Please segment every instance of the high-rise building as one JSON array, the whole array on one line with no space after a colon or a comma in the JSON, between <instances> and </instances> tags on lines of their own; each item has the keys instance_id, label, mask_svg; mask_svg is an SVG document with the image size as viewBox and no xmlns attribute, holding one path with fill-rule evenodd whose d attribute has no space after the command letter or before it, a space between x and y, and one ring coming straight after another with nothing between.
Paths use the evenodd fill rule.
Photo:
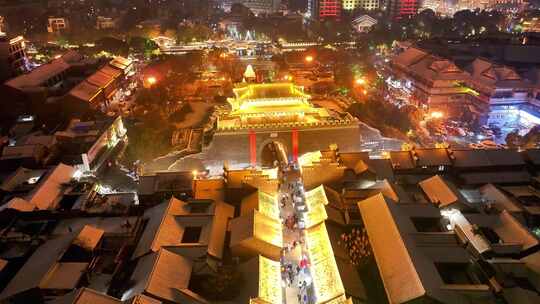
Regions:
<instances>
[{"instance_id":1,"label":"high-rise building","mask_svg":"<svg viewBox=\"0 0 540 304\"><path fill-rule=\"evenodd\" d=\"M341 15L342 4L342 0L310 0L308 4L308 10L312 19L319 20L335 19L339 19Z\"/></svg>"},{"instance_id":2,"label":"high-rise building","mask_svg":"<svg viewBox=\"0 0 540 304\"><path fill-rule=\"evenodd\" d=\"M379 0L342 0L342 9L345 10L351 10L358 9L371 10L378 9L380 5L380 4Z\"/></svg>"},{"instance_id":3,"label":"high-rise building","mask_svg":"<svg viewBox=\"0 0 540 304\"><path fill-rule=\"evenodd\" d=\"M388 0L387 4L387 8L389 15L397 19L412 16L417 14L420 4L420 0Z\"/></svg>"}]
</instances>

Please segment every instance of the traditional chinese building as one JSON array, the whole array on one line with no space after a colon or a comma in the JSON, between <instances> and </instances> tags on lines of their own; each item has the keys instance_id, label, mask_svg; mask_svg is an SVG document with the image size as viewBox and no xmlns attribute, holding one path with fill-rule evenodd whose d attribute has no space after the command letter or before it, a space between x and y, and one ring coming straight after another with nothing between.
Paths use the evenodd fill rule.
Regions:
<instances>
[{"instance_id":1,"label":"traditional chinese building","mask_svg":"<svg viewBox=\"0 0 540 304\"><path fill-rule=\"evenodd\" d=\"M258 166L271 166L271 154L275 153L275 145L279 146L280 153L288 157L295 158L305 153L319 150L327 147L332 144L337 144L342 151L351 151L358 150L360 138L358 121L348 113L340 114L328 111L326 108L318 107L311 103L311 96L305 93L302 86L297 86L292 83L278 83L244 84L234 90L235 97L227 99L230 106L217 110L217 124L211 143L200 154L189 157L180 161L179 168L187 170L201 169L201 166L219 169L223 167L223 161L227 160L232 167Z\"/></svg>"},{"instance_id":2,"label":"traditional chinese building","mask_svg":"<svg viewBox=\"0 0 540 304\"><path fill-rule=\"evenodd\" d=\"M316 108L309 102L310 96L304 93L303 87L297 86L291 83L276 83L274 84L256 84L234 89L235 97L227 99L232 109L230 111L221 116L218 122L218 128L225 129L229 128L255 126L263 124L300 123L315 123L325 121L330 117L325 108Z\"/></svg>"}]
</instances>

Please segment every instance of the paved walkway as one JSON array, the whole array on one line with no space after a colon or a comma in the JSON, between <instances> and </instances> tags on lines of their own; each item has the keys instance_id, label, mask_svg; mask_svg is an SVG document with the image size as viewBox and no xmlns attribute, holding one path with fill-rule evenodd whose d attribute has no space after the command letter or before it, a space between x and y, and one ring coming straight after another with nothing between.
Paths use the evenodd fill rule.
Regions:
<instances>
[{"instance_id":1,"label":"paved walkway","mask_svg":"<svg viewBox=\"0 0 540 304\"><path fill-rule=\"evenodd\" d=\"M303 224L301 220L305 204L305 198L299 171L285 164L279 174L280 182L278 201L280 208L280 214L283 224L283 237L284 247L281 259L283 284L286 304L309 303L315 303L313 299L313 287L311 283L311 275L309 269L309 263L306 253Z\"/></svg>"}]
</instances>

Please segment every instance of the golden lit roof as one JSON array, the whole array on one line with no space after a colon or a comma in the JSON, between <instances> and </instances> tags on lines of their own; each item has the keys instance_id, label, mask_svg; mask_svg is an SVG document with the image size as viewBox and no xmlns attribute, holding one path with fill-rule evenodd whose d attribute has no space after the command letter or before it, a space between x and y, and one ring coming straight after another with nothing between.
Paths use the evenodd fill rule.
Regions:
<instances>
[{"instance_id":1,"label":"golden lit roof","mask_svg":"<svg viewBox=\"0 0 540 304\"><path fill-rule=\"evenodd\" d=\"M303 87L297 86L291 83L267 83L265 84L252 84L239 88L234 89L235 98L229 98L228 101L231 104L233 112L241 112L242 114L253 113L303 111L308 111L314 108L307 100L311 97L303 92Z\"/></svg>"},{"instance_id":2,"label":"golden lit roof","mask_svg":"<svg viewBox=\"0 0 540 304\"><path fill-rule=\"evenodd\" d=\"M325 207L329 203L323 185L321 185L316 188L312 190L305 193L307 207L309 212L308 213L305 221L308 228L320 223L324 221L328 218Z\"/></svg>"},{"instance_id":3,"label":"golden lit roof","mask_svg":"<svg viewBox=\"0 0 540 304\"><path fill-rule=\"evenodd\" d=\"M254 228L253 234L256 239L262 240L268 243L278 247L283 247L283 236L282 227L281 223L274 219L268 217L262 213L258 212L254 209L253 230Z\"/></svg>"},{"instance_id":4,"label":"golden lit roof","mask_svg":"<svg viewBox=\"0 0 540 304\"><path fill-rule=\"evenodd\" d=\"M362 216L373 252L389 302L394 303L404 303L421 297L427 293L418 274L411 256L393 216L391 209L393 203L381 194L377 194L358 203L358 207Z\"/></svg>"},{"instance_id":5,"label":"golden lit roof","mask_svg":"<svg viewBox=\"0 0 540 304\"><path fill-rule=\"evenodd\" d=\"M323 185L321 185L311 190L306 192L305 194L308 206L308 208L317 205L317 204L322 205L326 205L329 203L327 197L326 198L326 193Z\"/></svg>"},{"instance_id":6,"label":"golden lit roof","mask_svg":"<svg viewBox=\"0 0 540 304\"><path fill-rule=\"evenodd\" d=\"M283 303L281 281L281 269L280 262L271 260L262 256L259 256L259 282L258 299L270 303Z\"/></svg>"},{"instance_id":7,"label":"golden lit roof","mask_svg":"<svg viewBox=\"0 0 540 304\"><path fill-rule=\"evenodd\" d=\"M344 288L334 256L331 244L328 235L325 224L322 223L307 230L306 237L306 242L308 250L308 254L311 262L311 270L317 303L326 303L337 298L337 302L330 303L345 303L341 299L345 300L344 295Z\"/></svg>"},{"instance_id":8,"label":"golden lit roof","mask_svg":"<svg viewBox=\"0 0 540 304\"><path fill-rule=\"evenodd\" d=\"M298 160L299 166L301 168L305 166L313 165L313 163L315 163L319 162L322 157L322 155L321 151L316 151L312 152L308 152L300 156Z\"/></svg>"},{"instance_id":9,"label":"golden lit roof","mask_svg":"<svg viewBox=\"0 0 540 304\"><path fill-rule=\"evenodd\" d=\"M233 90L237 99L249 100L254 99L270 99L289 98L293 97L302 98L307 98L311 97L303 92L303 87L296 86L292 83L266 83L262 84L250 84L244 87L236 88Z\"/></svg>"},{"instance_id":10,"label":"golden lit roof","mask_svg":"<svg viewBox=\"0 0 540 304\"><path fill-rule=\"evenodd\" d=\"M262 191L258 191L259 207L259 211L270 218L279 219L279 209L277 201L277 195L272 195Z\"/></svg>"},{"instance_id":11,"label":"golden lit roof","mask_svg":"<svg viewBox=\"0 0 540 304\"><path fill-rule=\"evenodd\" d=\"M452 189L444 179L440 175L436 175L429 178L419 182L418 184L430 201L430 202L439 206L440 207L445 207L454 203L458 202L459 199L456 195Z\"/></svg>"}]
</instances>

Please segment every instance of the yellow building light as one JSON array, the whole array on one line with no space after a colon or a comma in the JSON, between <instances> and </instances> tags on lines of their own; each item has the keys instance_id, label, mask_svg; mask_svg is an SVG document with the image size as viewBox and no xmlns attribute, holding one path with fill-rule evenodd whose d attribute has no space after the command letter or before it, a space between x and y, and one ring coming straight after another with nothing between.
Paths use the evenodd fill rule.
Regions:
<instances>
[{"instance_id":1,"label":"yellow building light","mask_svg":"<svg viewBox=\"0 0 540 304\"><path fill-rule=\"evenodd\" d=\"M146 78L145 85L146 83L145 87L150 87L154 86L157 82L157 81L156 77L152 76L150 76Z\"/></svg>"},{"instance_id":2,"label":"yellow building light","mask_svg":"<svg viewBox=\"0 0 540 304\"><path fill-rule=\"evenodd\" d=\"M306 234L306 241L308 253L311 265L310 269L312 274L314 290L317 301L317 303L325 303L335 298L343 296L345 291L341 279L327 231L324 222L318 225L309 229Z\"/></svg>"},{"instance_id":3,"label":"yellow building light","mask_svg":"<svg viewBox=\"0 0 540 304\"><path fill-rule=\"evenodd\" d=\"M358 85L362 85L366 83L366 80L363 78L359 78L355 80L355 83Z\"/></svg>"},{"instance_id":4,"label":"yellow building light","mask_svg":"<svg viewBox=\"0 0 540 304\"><path fill-rule=\"evenodd\" d=\"M272 195L268 193L259 190L258 194L259 204L259 211L263 214L269 217L274 219L279 220L280 211L279 210L278 204L277 195Z\"/></svg>"},{"instance_id":5,"label":"yellow building light","mask_svg":"<svg viewBox=\"0 0 540 304\"><path fill-rule=\"evenodd\" d=\"M434 111L430 113L430 118L433 119L440 119L444 117L444 113L440 111Z\"/></svg>"},{"instance_id":6,"label":"yellow building light","mask_svg":"<svg viewBox=\"0 0 540 304\"><path fill-rule=\"evenodd\" d=\"M281 282L281 267L280 262L271 260L262 256L259 256L259 282L258 299L265 301L267 303L283 303L283 296Z\"/></svg>"}]
</instances>

